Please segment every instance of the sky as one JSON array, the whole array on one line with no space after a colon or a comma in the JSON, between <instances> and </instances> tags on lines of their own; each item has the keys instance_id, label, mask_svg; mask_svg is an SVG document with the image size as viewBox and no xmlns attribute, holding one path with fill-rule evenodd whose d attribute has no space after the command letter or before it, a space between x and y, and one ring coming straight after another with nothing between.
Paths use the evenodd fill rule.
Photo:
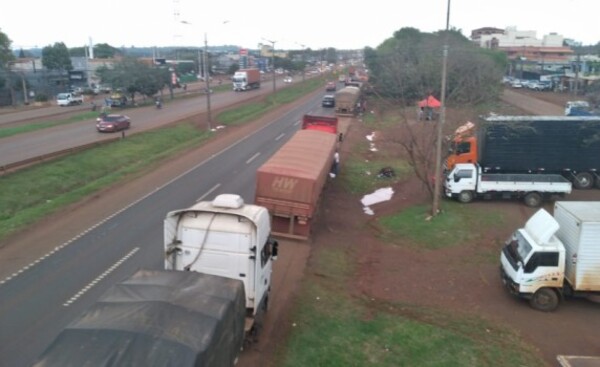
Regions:
<instances>
[{"instance_id":1,"label":"sky","mask_svg":"<svg viewBox=\"0 0 600 367\"><path fill-rule=\"evenodd\" d=\"M63 41L67 47L78 47L92 43L106 43L115 47L204 46L205 39L209 46L232 45L254 49L260 44L275 44L275 49L320 49L330 47L338 49L361 49L367 46L375 48L401 28L414 27L425 33L445 29L448 3L450 3L450 27L460 29L465 36L469 37L473 29L484 27L506 28L515 26L519 31L535 31L538 39L552 31L586 45L600 42L600 0L380 0L359 1L325 0L309 0L289 2L269 0L251 1L229 0L225 1L191 0L109 0L89 2L64 0L58 2L49 0L4 1L0 13L0 30L10 38L14 50L42 47Z\"/></svg>"}]
</instances>

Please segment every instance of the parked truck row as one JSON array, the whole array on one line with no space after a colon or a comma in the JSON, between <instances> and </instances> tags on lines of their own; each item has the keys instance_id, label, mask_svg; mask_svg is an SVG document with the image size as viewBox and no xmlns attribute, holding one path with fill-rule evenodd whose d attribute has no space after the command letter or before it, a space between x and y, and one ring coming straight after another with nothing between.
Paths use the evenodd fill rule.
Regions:
<instances>
[{"instance_id":1,"label":"parked truck row","mask_svg":"<svg viewBox=\"0 0 600 367\"><path fill-rule=\"evenodd\" d=\"M225 366L229 367L235 365L245 342L253 340L268 306L271 284L272 263L277 257L279 244L271 238L269 213L266 208L247 204L238 195L227 194L218 196L211 202L199 202L189 208L168 213L164 222L164 245L165 261L163 270L141 270L111 288L80 317L62 330L33 366Z\"/></svg>"},{"instance_id":2,"label":"parked truck row","mask_svg":"<svg viewBox=\"0 0 600 367\"><path fill-rule=\"evenodd\" d=\"M338 140L338 117L332 116L303 115L302 130L297 131L277 152L258 169L257 174L255 203L267 208L271 214L273 235L297 239L307 239L316 213L320 195L330 173Z\"/></svg>"},{"instance_id":3,"label":"parked truck row","mask_svg":"<svg viewBox=\"0 0 600 367\"><path fill-rule=\"evenodd\" d=\"M446 158L445 167L449 173L458 163L471 163L480 165L484 173L499 173L518 174L522 173L545 174L559 174L571 182L576 189L588 189L594 186L600 188L600 116L491 116L482 120L477 129L474 124L458 129L452 140L451 154Z\"/></svg>"},{"instance_id":4,"label":"parked truck row","mask_svg":"<svg viewBox=\"0 0 600 367\"><path fill-rule=\"evenodd\" d=\"M539 209L527 222L523 228L518 229L509 237L501 251L500 260L501 279L508 290L514 295L528 300L533 308L544 311L551 311L556 309L564 297L600 297L600 202L560 201L555 203L553 216L544 209Z\"/></svg>"}]
</instances>

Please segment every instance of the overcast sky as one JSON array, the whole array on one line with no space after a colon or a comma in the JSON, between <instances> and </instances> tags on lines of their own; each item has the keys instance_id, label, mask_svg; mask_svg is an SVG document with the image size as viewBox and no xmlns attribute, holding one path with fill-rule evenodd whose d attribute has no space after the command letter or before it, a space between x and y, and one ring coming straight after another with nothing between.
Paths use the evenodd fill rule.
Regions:
<instances>
[{"instance_id":1,"label":"overcast sky","mask_svg":"<svg viewBox=\"0 0 600 367\"><path fill-rule=\"evenodd\" d=\"M8 0L3 2L0 14L0 30L12 40L12 49L42 47L63 41L68 47L84 46L91 39L94 43L107 43L115 47L146 46L203 46L205 33L209 45L236 45L246 48L257 48L257 44L273 40L277 49L301 49L302 45L314 49L333 47L340 49L358 49L367 46L376 47L396 31L404 27L414 27L423 32L433 32L445 28L448 0L375 0L361 1L351 0L257 1L221 0L112 0L96 1ZM450 26L459 29L468 37L473 29L490 26L500 28L516 26L518 30L534 30L538 38L553 31L583 44L595 44L600 41L600 0L451 0Z\"/></svg>"}]
</instances>

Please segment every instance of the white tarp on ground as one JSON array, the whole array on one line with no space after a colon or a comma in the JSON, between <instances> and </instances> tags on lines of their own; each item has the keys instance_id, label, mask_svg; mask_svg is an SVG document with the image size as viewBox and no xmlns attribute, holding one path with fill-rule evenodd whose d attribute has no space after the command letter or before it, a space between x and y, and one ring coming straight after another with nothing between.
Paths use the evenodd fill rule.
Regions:
<instances>
[{"instance_id":1,"label":"white tarp on ground","mask_svg":"<svg viewBox=\"0 0 600 367\"><path fill-rule=\"evenodd\" d=\"M390 186L386 188L381 188L370 194L365 195L361 200L363 207L364 212L369 215L374 215L374 213L370 207L371 205L379 203L384 201L388 201L392 198L394 191Z\"/></svg>"}]
</instances>

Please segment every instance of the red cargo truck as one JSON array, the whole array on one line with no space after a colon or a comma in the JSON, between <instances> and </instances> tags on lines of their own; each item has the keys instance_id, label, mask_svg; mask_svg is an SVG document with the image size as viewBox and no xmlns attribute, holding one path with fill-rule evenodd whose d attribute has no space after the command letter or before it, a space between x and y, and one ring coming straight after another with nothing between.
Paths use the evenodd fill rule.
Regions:
<instances>
[{"instance_id":1,"label":"red cargo truck","mask_svg":"<svg viewBox=\"0 0 600 367\"><path fill-rule=\"evenodd\" d=\"M332 166L337 140L336 134L315 130L300 130L267 161L257 170L257 182L255 204L266 207L271 215L272 223L272 233L277 236L299 239L308 239L310 230L316 212L319 198Z\"/></svg>"},{"instance_id":2,"label":"red cargo truck","mask_svg":"<svg viewBox=\"0 0 600 367\"><path fill-rule=\"evenodd\" d=\"M302 129L309 130L315 130L327 132L337 134L338 130L338 118L333 116L324 116L308 115L304 115L302 123Z\"/></svg>"}]
</instances>

